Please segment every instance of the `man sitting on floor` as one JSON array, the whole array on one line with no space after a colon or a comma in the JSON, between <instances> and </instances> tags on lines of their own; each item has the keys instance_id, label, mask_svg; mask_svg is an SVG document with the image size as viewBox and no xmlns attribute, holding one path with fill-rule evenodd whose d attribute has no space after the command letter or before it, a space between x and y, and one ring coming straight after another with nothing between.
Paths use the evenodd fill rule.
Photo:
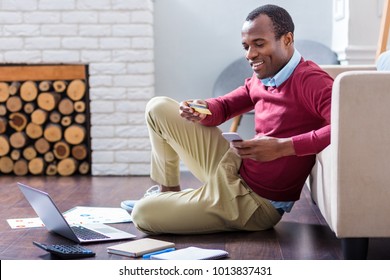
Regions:
<instances>
[{"instance_id":1,"label":"man sitting on floor","mask_svg":"<svg viewBox=\"0 0 390 280\"><path fill-rule=\"evenodd\" d=\"M257 231L272 228L280 221L284 212L289 212L295 201L299 199L302 188L315 160L315 155L330 144L330 120L331 96L333 80L315 63L305 60L294 47L294 24L287 10L274 5L266 5L253 10L246 19L242 28L242 44L248 61L255 74L244 81L242 86L224 96L202 100L189 100L179 103L167 97L154 97L146 106L146 119L152 145L151 178L160 184L152 194L135 203L132 213L133 222L138 229L150 234L166 233L187 234L242 230ZM236 116L251 111L255 110L255 135L252 139L230 143L224 139L218 125ZM180 159L187 165L189 169L203 184L199 189L180 191L179 165ZM198 112L188 105L193 102L206 106L212 114L208 115L204 111ZM134 204L124 201L121 205L130 210Z\"/></svg>"}]
</instances>

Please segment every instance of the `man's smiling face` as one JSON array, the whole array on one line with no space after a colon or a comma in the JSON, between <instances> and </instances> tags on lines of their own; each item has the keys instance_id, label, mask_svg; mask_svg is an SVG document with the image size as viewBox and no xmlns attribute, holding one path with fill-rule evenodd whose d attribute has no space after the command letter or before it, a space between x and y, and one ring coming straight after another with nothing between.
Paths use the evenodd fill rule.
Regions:
<instances>
[{"instance_id":1,"label":"man's smiling face","mask_svg":"<svg viewBox=\"0 0 390 280\"><path fill-rule=\"evenodd\" d=\"M293 35L290 33L283 35L279 38L276 38L272 21L267 15L261 14L252 21L245 21L242 30L242 45L246 52L246 57L256 75L260 79L268 78L272 77L287 64L291 57L294 49L292 45L293 41Z\"/></svg>"}]
</instances>

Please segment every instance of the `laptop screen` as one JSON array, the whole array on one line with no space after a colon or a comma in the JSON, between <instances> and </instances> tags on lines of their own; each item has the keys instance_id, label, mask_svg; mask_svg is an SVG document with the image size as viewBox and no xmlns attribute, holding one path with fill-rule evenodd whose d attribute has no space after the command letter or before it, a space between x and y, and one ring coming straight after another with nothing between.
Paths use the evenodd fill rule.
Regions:
<instances>
[{"instance_id":1,"label":"laptop screen","mask_svg":"<svg viewBox=\"0 0 390 280\"><path fill-rule=\"evenodd\" d=\"M48 230L55 232L68 238L78 243L78 239L61 213L51 198L48 194L44 192L30 187L21 183L17 183L20 189L35 211L45 225Z\"/></svg>"}]
</instances>

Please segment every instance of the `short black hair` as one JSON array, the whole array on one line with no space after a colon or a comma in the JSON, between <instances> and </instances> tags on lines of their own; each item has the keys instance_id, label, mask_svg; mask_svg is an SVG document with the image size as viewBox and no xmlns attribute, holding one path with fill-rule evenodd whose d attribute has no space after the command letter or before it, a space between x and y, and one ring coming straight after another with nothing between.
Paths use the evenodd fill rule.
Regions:
<instances>
[{"instance_id":1,"label":"short black hair","mask_svg":"<svg viewBox=\"0 0 390 280\"><path fill-rule=\"evenodd\" d=\"M272 22L274 27L274 31L276 39L280 39L282 35L284 35L289 32L294 33L294 24L290 14L283 8L276 5L267 4L269 5L264 5L257 8L248 14L246 21L252 21L262 14L266 15L270 18Z\"/></svg>"}]
</instances>

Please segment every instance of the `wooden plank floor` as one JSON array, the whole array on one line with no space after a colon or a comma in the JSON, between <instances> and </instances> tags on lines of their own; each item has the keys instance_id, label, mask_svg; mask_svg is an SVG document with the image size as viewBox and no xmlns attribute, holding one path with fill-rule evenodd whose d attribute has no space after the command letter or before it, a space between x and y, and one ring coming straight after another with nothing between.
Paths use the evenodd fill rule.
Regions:
<instances>
[{"instance_id":1,"label":"wooden plank floor","mask_svg":"<svg viewBox=\"0 0 390 280\"><path fill-rule=\"evenodd\" d=\"M343 259L339 241L326 224L317 208L312 202L308 191L305 187L301 197L294 207L292 212L284 215L283 219L274 229L261 232L242 232L220 233L201 235L172 235L168 234L160 235L159 239L176 242L177 249L192 246L208 248L224 249L228 251L231 259L248 260L306 260L310 259L319 260L323 259L330 260ZM147 177L9 177L3 176L0 180L0 240L0 259L12 259L29 258L28 252L21 255L11 253L18 249L24 251L15 239L14 229L12 231L5 220L9 218L20 218L21 209L30 208L16 186L16 181L22 181L51 193L50 189L55 186L58 191L52 196L62 212L78 205L109 207L118 207L121 200L128 199L137 199L141 197L146 189L154 183ZM372 239L370 243L368 259L390 259L390 239ZM191 174L184 172L181 179L183 188L191 187L196 189L200 184ZM32 240L39 240L39 236L49 234L41 229L27 233L20 229L18 236ZM131 232L140 237L144 236L131 225ZM105 251L107 244L98 249L107 258ZM30 217L34 217L34 211L30 209Z\"/></svg>"}]
</instances>

